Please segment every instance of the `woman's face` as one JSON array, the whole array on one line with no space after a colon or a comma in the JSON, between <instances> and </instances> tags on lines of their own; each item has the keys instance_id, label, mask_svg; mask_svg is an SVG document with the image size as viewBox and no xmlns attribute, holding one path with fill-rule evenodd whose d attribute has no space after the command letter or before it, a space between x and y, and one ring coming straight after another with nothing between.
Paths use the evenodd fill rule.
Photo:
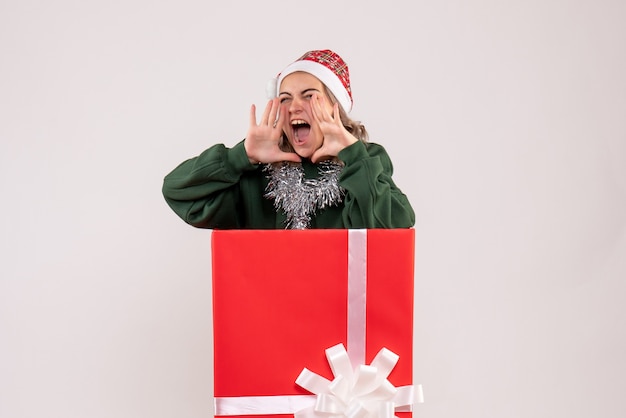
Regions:
<instances>
[{"instance_id":1,"label":"woman's face","mask_svg":"<svg viewBox=\"0 0 626 418\"><path fill-rule=\"evenodd\" d=\"M322 146L324 138L319 126L316 122L311 105L313 95L324 96L325 110L332 115L333 109L330 99L326 94L323 83L313 75L303 72L294 72L283 79L280 86L279 95L281 110L287 112L283 128L289 142L297 154L304 158L310 158L316 150Z\"/></svg>"}]
</instances>

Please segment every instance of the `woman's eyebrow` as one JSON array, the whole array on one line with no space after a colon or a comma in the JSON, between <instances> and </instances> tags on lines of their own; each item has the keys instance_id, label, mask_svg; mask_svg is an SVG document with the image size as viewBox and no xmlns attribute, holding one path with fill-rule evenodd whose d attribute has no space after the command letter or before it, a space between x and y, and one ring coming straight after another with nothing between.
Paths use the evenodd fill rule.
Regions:
<instances>
[{"instance_id":1,"label":"woman's eyebrow","mask_svg":"<svg viewBox=\"0 0 626 418\"><path fill-rule=\"evenodd\" d=\"M315 92L320 92L318 89L314 88L308 88L300 92L301 95L303 95L307 93L312 91ZM280 92L279 95L287 95L291 96L292 94L288 92Z\"/></svg>"}]
</instances>

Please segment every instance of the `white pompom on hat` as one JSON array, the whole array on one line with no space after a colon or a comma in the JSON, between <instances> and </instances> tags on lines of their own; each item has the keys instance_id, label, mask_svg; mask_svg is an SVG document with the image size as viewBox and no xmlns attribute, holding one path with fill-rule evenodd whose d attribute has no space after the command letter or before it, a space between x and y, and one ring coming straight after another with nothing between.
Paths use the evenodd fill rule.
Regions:
<instances>
[{"instance_id":1,"label":"white pompom on hat","mask_svg":"<svg viewBox=\"0 0 626 418\"><path fill-rule=\"evenodd\" d=\"M278 97L281 81L288 75L295 72L300 71L308 73L318 78L333 94L337 99L339 103L346 112L350 112L352 108L353 102L349 76L348 66L339 55L330 50L314 50L306 53L297 60L289 65L279 73L277 77L268 82L267 90L268 98Z\"/></svg>"}]
</instances>

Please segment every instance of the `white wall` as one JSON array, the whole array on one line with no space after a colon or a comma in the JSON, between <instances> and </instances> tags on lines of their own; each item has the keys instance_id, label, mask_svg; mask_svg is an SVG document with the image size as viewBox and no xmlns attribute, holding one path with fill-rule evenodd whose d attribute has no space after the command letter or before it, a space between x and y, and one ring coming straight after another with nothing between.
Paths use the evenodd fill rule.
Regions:
<instances>
[{"instance_id":1,"label":"white wall","mask_svg":"<svg viewBox=\"0 0 626 418\"><path fill-rule=\"evenodd\" d=\"M408 194L417 213L415 380L423 384L427 403L416 408L415 417L604 417L625 417L626 359L626 90L626 3L620 0L442 1L371 2L366 0L309 2L119 1L2 1L0 5L0 418L53 417L207 417L211 409L210 233L184 225L168 208L160 195L161 179L173 166L218 141L232 145L245 135L250 103L263 104L265 81L308 49L331 48L343 55L351 69L356 104L353 115L364 121L374 141L385 145L395 163L397 184Z\"/></svg>"}]
</instances>

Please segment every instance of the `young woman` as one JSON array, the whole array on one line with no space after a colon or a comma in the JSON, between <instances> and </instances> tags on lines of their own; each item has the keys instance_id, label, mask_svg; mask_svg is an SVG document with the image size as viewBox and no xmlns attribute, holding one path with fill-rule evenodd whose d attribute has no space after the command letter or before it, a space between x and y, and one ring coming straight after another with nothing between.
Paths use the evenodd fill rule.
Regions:
<instances>
[{"instance_id":1,"label":"young woman","mask_svg":"<svg viewBox=\"0 0 626 418\"><path fill-rule=\"evenodd\" d=\"M170 207L186 222L196 227L216 229L407 228L414 225L415 214L407 198L392 181L393 168L390 158L382 146L368 141L365 127L347 116L353 105L348 68L340 56L329 50L317 50L308 52L283 70L270 88L272 96L258 122L255 105L251 106L249 127L245 139L231 148L218 143L196 157L183 162L164 178L163 194Z\"/></svg>"}]
</instances>

